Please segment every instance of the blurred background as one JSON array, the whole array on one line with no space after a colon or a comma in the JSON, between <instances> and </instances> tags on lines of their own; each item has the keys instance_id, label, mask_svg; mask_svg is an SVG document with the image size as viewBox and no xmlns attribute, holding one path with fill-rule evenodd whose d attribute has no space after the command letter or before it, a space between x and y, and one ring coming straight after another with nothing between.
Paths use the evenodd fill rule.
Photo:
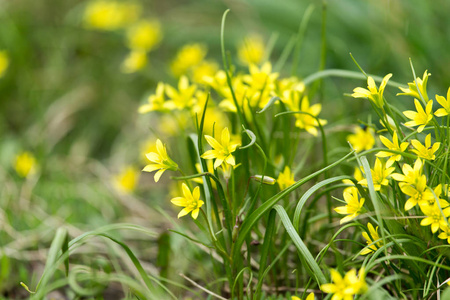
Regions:
<instances>
[{"instance_id":1,"label":"blurred background","mask_svg":"<svg viewBox=\"0 0 450 300\"><path fill-rule=\"evenodd\" d=\"M119 236L141 251L139 256L170 278L177 278L179 272L208 272L208 266L197 266L192 270L199 250L174 236L167 247L167 229L181 225L170 222L177 212L168 202L170 190L166 174L158 185L154 183L152 174L139 172L146 164L144 154L151 149L156 138L163 136L168 144L177 127L156 113L141 115L137 110L155 90L160 81L176 86L181 71L176 68L192 58L186 45L200 44L202 56L214 70L221 67L220 28L222 14L229 8L225 32L226 47L233 62L240 68L246 68L238 59L238 48L246 38L253 37L270 50L270 60L276 66L288 46L297 50L280 67L281 76L288 77L294 73L302 79L322 69L340 69L358 71L350 56L350 51L366 72L382 76L393 72L392 80L405 84L413 80L409 59L413 61L417 76L421 76L426 69L432 74L429 81L429 95L445 94L450 81L448 44L450 39L450 1L397 0L333 1L206 0L124 1L14 1L0 0L0 298L9 299L27 298L28 293L18 283L23 281L33 289L40 277L48 248L57 228L66 225L71 238L108 224L127 222L144 226L152 231L152 235L123 234ZM365 81L345 78L326 78L318 88L314 101L323 103L322 117L333 120L330 125L357 123L359 119L367 119L369 103L345 96L358 86L365 86ZM105 266L122 251L116 247L97 241L79 251L74 260L80 264ZM168 269L167 257L160 254L161 247L172 253L177 270ZM300 23L309 15L301 42L296 44ZM400 91L390 86L386 91L387 98ZM345 146L347 141L343 138L332 142L334 146ZM403 107L412 107L411 101L405 97ZM53 295L54 299L66 299L60 292ZM111 293L119 293L120 287L111 287ZM174 156L183 149L170 149ZM138 37L150 32L152 38Z\"/></svg>"}]
</instances>

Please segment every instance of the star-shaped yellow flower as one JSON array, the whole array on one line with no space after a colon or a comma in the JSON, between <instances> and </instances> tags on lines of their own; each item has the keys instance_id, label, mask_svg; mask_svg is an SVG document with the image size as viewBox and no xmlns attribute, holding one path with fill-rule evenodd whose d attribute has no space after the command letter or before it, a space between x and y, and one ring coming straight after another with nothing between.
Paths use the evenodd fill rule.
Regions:
<instances>
[{"instance_id":1,"label":"star-shaped yellow flower","mask_svg":"<svg viewBox=\"0 0 450 300\"><path fill-rule=\"evenodd\" d=\"M165 87L163 82L159 82L156 89L156 93L154 95L150 95L148 98L148 103L145 104L139 107L138 111L140 114L144 114L149 112L152 111L159 111L164 109L164 102L165 104L164 93Z\"/></svg>"},{"instance_id":2,"label":"star-shaped yellow flower","mask_svg":"<svg viewBox=\"0 0 450 300\"><path fill-rule=\"evenodd\" d=\"M179 218L188 214L192 212L191 216L193 219L197 219L200 209L204 203L200 198L200 189L197 185L194 189L192 193L187 185L183 182L182 187L183 197L176 197L170 200L176 206L184 207L178 215L178 219Z\"/></svg>"},{"instance_id":3,"label":"star-shaped yellow flower","mask_svg":"<svg viewBox=\"0 0 450 300\"><path fill-rule=\"evenodd\" d=\"M352 97L357 98L367 98L373 102L374 102L374 104L380 108L382 107L384 103L383 96L384 90L386 86L389 79L391 78L392 74L387 74L383 79L380 85L380 88L378 89L373 78L370 75L367 80L368 85L368 89L366 89L359 87L355 88L353 91Z\"/></svg>"},{"instance_id":4,"label":"star-shaped yellow flower","mask_svg":"<svg viewBox=\"0 0 450 300\"><path fill-rule=\"evenodd\" d=\"M166 107L173 110L176 109L181 110L187 107L191 107L195 104L197 100L194 96L197 89L197 85L189 85L189 79L184 75L180 77L178 85L178 90L167 84L166 83L165 89L166 87L166 93L170 100L165 103Z\"/></svg>"},{"instance_id":5,"label":"star-shaped yellow flower","mask_svg":"<svg viewBox=\"0 0 450 300\"><path fill-rule=\"evenodd\" d=\"M334 209L337 213L342 214L347 214L347 216L341 219L340 224L347 222L353 219L357 216L364 212L363 203L364 205L365 199L363 198L359 199L358 194L358 189L355 187L346 188L343 194L344 199L347 204L346 206L341 206Z\"/></svg>"},{"instance_id":6,"label":"star-shaped yellow flower","mask_svg":"<svg viewBox=\"0 0 450 300\"><path fill-rule=\"evenodd\" d=\"M226 127L222 130L221 139L221 144L216 139L209 135L205 135L205 138L210 146L214 149L207 151L200 156L205 159L216 159L214 165L214 169L220 166L224 161L228 164L234 166L235 164L235 159L232 154L240 144L236 143L230 144L231 139L228 127Z\"/></svg>"},{"instance_id":7,"label":"star-shaped yellow flower","mask_svg":"<svg viewBox=\"0 0 450 300\"><path fill-rule=\"evenodd\" d=\"M423 108L420 103L417 99L414 99L415 106L417 111L410 111L412 110L404 111L403 113L406 117L412 120L412 121L407 122L406 121L405 126L419 126L417 130L418 133L422 132L424 128L432 118L432 106L433 102L432 100L428 101L425 110Z\"/></svg>"},{"instance_id":8,"label":"star-shaped yellow flower","mask_svg":"<svg viewBox=\"0 0 450 300\"><path fill-rule=\"evenodd\" d=\"M146 154L147 159L152 163L144 167L143 171L148 172L152 172L158 170L155 174L154 178L155 182L158 182L161 176L166 170L170 170L174 171L178 170L178 165L168 156L165 145L158 139L156 142L157 153L151 152Z\"/></svg>"},{"instance_id":9,"label":"star-shaped yellow flower","mask_svg":"<svg viewBox=\"0 0 450 300\"><path fill-rule=\"evenodd\" d=\"M445 98L442 96L436 95L436 98L437 102L444 108L439 108L435 113L436 116L441 117L446 116L450 114L450 87L447 92L447 98Z\"/></svg>"},{"instance_id":10,"label":"star-shaped yellow flower","mask_svg":"<svg viewBox=\"0 0 450 300\"><path fill-rule=\"evenodd\" d=\"M396 168L392 167L393 161L389 161L389 160L385 163L384 163L380 160L377 157L374 168L375 169L371 169L371 171L372 179L375 191L379 191L380 190L382 185L386 187L389 183L388 178L390 175L395 169ZM362 180L357 183L360 184L366 187L368 186L367 178Z\"/></svg>"},{"instance_id":11,"label":"star-shaped yellow flower","mask_svg":"<svg viewBox=\"0 0 450 300\"><path fill-rule=\"evenodd\" d=\"M279 174L277 181L279 186L281 190L283 190L292 185L295 183L294 176L288 166L285 166L284 171Z\"/></svg>"},{"instance_id":12,"label":"star-shaped yellow flower","mask_svg":"<svg viewBox=\"0 0 450 300\"><path fill-rule=\"evenodd\" d=\"M428 100L427 89L427 84L428 78L431 74L427 72L427 70L426 69L423 75L423 79L417 77L415 82L412 82L408 83L408 88L405 88L399 87L402 91L402 93L397 93L397 95L406 95L411 96L415 98L420 99L419 91L425 101L426 103L429 99ZM416 83L417 81L417 85L416 87ZM419 90L417 88L418 85Z\"/></svg>"},{"instance_id":13,"label":"star-shaped yellow flower","mask_svg":"<svg viewBox=\"0 0 450 300\"><path fill-rule=\"evenodd\" d=\"M396 131L394 131L392 142L387 138L383 136L379 137L384 146L391 150L399 151L404 152L408 146L408 142L404 142L399 145L398 137ZM376 154L377 157L390 157L388 161L398 161L402 158L401 154L397 154L389 152L383 151L381 151Z\"/></svg>"},{"instance_id":14,"label":"star-shaped yellow flower","mask_svg":"<svg viewBox=\"0 0 450 300\"><path fill-rule=\"evenodd\" d=\"M312 115L312 116L305 114L295 114L296 119L295 126L305 130L312 135L317 136L318 132L317 128L320 121L320 125L325 125L328 121L319 118L319 123L316 118L312 117L313 116L317 117L321 111L322 105L318 103L311 106L308 97L304 96L302 99L300 107L300 111L308 113Z\"/></svg>"},{"instance_id":15,"label":"star-shaped yellow flower","mask_svg":"<svg viewBox=\"0 0 450 300\"><path fill-rule=\"evenodd\" d=\"M362 128L358 126L359 127L355 127L355 133L347 136L347 139L350 143L355 151L358 152L371 149L374 146L375 142L372 129L368 127Z\"/></svg>"},{"instance_id":16,"label":"star-shaped yellow flower","mask_svg":"<svg viewBox=\"0 0 450 300\"><path fill-rule=\"evenodd\" d=\"M369 222L367 225L369 230L370 236L364 231L362 235L366 241L366 243L371 246L369 246L365 249L360 252L360 255L365 255L375 251L380 247L383 245L382 241L379 241L374 244L372 243L380 239L378 232L378 225L375 229L372 224Z\"/></svg>"},{"instance_id":17,"label":"star-shaped yellow flower","mask_svg":"<svg viewBox=\"0 0 450 300\"><path fill-rule=\"evenodd\" d=\"M331 300L352 300L354 295L363 293L367 289L367 285L365 281L364 273L364 269L361 269L359 273L359 279L356 274L356 270L354 268L346 273L344 278L340 275L338 271L331 269L331 278L334 283L322 284L320 287L321 290L326 293L330 293L334 294Z\"/></svg>"},{"instance_id":18,"label":"star-shaped yellow flower","mask_svg":"<svg viewBox=\"0 0 450 300\"><path fill-rule=\"evenodd\" d=\"M423 145L417 140L412 140L411 142L412 146L416 149L410 151L415 153L418 157L423 158L429 160L433 160L437 157L434 153L438 150L440 146L440 142L437 142L432 145L431 144L431 134L428 134L425 139L425 145Z\"/></svg>"}]
</instances>

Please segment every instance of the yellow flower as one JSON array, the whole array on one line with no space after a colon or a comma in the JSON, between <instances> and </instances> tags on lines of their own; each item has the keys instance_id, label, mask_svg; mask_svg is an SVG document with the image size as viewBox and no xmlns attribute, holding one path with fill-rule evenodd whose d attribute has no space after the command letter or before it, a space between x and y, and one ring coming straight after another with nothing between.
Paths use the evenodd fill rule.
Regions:
<instances>
[{"instance_id":1,"label":"yellow flower","mask_svg":"<svg viewBox=\"0 0 450 300\"><path fill-rule=\"evenodd\" d=\"M160 111L164 109L164 103L165 101L164 96L164 92L165 88L164 83L160 82L159 82L156 89L156 93L154 95L150 95L148 98L148 103L144 104L139 107L138 111L140 114L144 114L153 111Z\"/></svg>"},{"instance_id":2,"label":"yellow flower","mask_svg":"<svg viewBox=\"0 0 450 300\"><path fill-rule=\"evenodd\" d=\"M415 150L410 150L413 152L419 157L422 158L429 160L434 160L436 157L434 153L439 149L440 143L441 142L437 142L432 145L431 144L431 134L428 134L425 139L425 145L423 145L417 140L412 140L411 143Z\"/></svg>"},{"instance_id":3,"label":"yellow flower","mask_svg":"<svg viewBox=\"0 0 450 300\"><path fill-rule=\"evenodd\" d=\"M205 135L205 139L206 139L208 143L214 150L210 150L201 155L202 158L207 159L216 159L214 165L214 169L220 166L224 161L228 164L234 166L235 164L235 159L232 154L236 149L240 145L236 143L231 144L230 141L231 137L227 126L222 130L221 139L221 144L216 139L209 135Z\"/></svg>"},{"instance_id":4,"label":"yellow flower","mask_svg":"<svg viewBox=\"0 0 450 300\"><path fill-rule=\"evenodd\" d=\"M425 126L432 118L432 106L433 102L432 100L428 101L425 110L422 107L420 103L417 99L414 99L414 101L417 112L408 110L409 111L404 111L403 113L407 118L412 120L413 121L409 121L404 124L406 126L419 126L417 130L419 133L422 132Z\"/></svg>"},{"instance_id":5,"label":"yellow flower","mask_svg":"<svg viewBox=\"0 0 450 300\"><path fill-rule=\"evenodd\" d=\"M89 2L84 12L84 22L87 27L102 30L115 30L123 28L138 19L140 14L141 8L137 3L121 1L99 0Z\"/></svg>"},{"instance_id":6,"label":"yellow flower","mask_svg":"<svg viewBox=\"0 0 450 300\"><path fill-rule=\"evenodd\" d=\"M202 84L207 84L208 82L208 78L210 78L214 76L218 70L218 66L215 62L209 61L203 61L198 64L197 65L192 67L192 78L193 82L194 82Z\"/></svg>"},{"instance_id":7,"label":"yellow flower","mask_svg":"<svg viewBox=\"0 0 450 300\"><path fill-rule=\"evenodd\" d=\"M178 87L178 91L170 85L165 85L167 95L170 99L170 101L167 101L165 105L168 109L176 109L181 110L187 107L192 107L196 102L198 100L193 97L197 89L197 85L189 85L189 81L187 77L183 75L179 80Z\"/></svg>"},{"instance_id":8,"label":"yellow flower","mask_svg":"<svg viewBox=\"0 0 450 300\"><path fill-rule=\"evenodd\" d=\"M423 75L423 79L417 77L415 82L412 82L408 83L408 88L403 88L399 87L402 91L404 93L399 93L396 95L406 95L411 96L415 98L420 99L419 91L422 96L426 103L428 101L427 88L427 84L428 78L431 74L427 72L427 70L426 69ZM417 85L420 89L418 90L416 86L417 81Z\"/></svg>"},{"instance_id":9,"label":"yellow flower","mask_svg":"<svg viewBox=\"0 0 450 300\"><path fill-rule=\"evenodd\" d=\"M292 174L290 168L287 166L285 166L284 171L279 174L277 181L279 186L281 190L283 190L292 185L295 183L294 176L294 174Z\"/></svg>"},{"instance_id":10,"label":"yellow flower","mask_svg":"<svg viewBox=\"0 0 450 300\"><path fill-rule=\"evenodd\" d=\"M238 48L238 57L241 62L247 65L255 64L257 65L261 63L264 57L265 51L265 46L261 37L256 35L252 35L244 39L241 43Z\"/></svg>"},{"instance_id":11,"label":"yellow flower","mask_svg":"<svg viewBox=\"0 0 450 300\"><path fill-rule=\"evenodd\" d=\"M14 167L18 175L24 178L25 178L32 175L36 172L36 168L37 166L35 157L29 152L22 152L15 157L15 160Z\"/></svg>"},{"instance_id":12,"label":"yellow flower","mask_svg":"<svg viewBox=\"0 0 450 300\"><path fill-rule=\"evenodd\" d=\"M295 114L296 119L295 126L305 130L314 136L317 136L318 132L317 128L320 121L320 125L325 125L328 121L319 118L319 122L311 116L304 114ZM311 106L309 104L309 100L307 96L304 96L301 102L300 111L305 112L317 117L321 111L321 104L315 104Z\"/></svg>"},{"instance_id":13,"label":"yellow flower","mask_svg":"<svg viewBox=\"0 0 450 300\"><path fill-rule=\"evenodd\" d=\"M356 274L356 270L354 268L346 273L344 278L340 275L338 271L331 269L331 278L333 283L323 284L319 287L323 292L333 294L332 300L352 300L354 295L363 293L367 290L367 285L365 281L364 273L364 269L361 269L359 273L359 279Z\"/></svg>"},{"instance_id":14,"label":"yellow flower","mask_svg":"<svg viewBox=\"0 0 450 300\"><path fill-rule=\"evenodd\" d=\"M117 188L124 192L129 193L133 192L135 189L139 180L139 177L140 171L130 166L125 169L119 174L115 177L115 184Z\"/></svg>"},{"instance_id":15,"label":"yellow flower","mask_svg":"<svg viewBox=\"0 0 450 300\"><path fill-rule=\"evenodd\" d=\"M178 215L178 219L179 218L186 215L190 213L193 219L197 219L199 212L200 208L202 207L204 203L200 198L200 189L197 185L194 189L192 193L187 185L183 182L182 187L183 197L176 197L170 200L176 206L184 207Z\"/></svg>"},{"instance_id":16,"label":"yellow flower","mask_svg":"<svg viewBox=\"0 0 450 300\"><path fill-rule=\"evenodd\" d=\"M380 190L382 185L386 187L389 183L388 178L390 175L395 169L396 168L392 167L393 161L389 161L389 160L385 163L384 163L377 158L376 159L374 169L371 169L371 171L372 179L375 191L379 191ZM357 183L360 184L366 187L368 186L367 178L362 180Z\"/></svg>"},{"instance_id":17,"label":"yellow flower","mask_svg":"<svg viewBox=\"0 0 450 300\"><path fill-rule=\"evenodd\" d=\"M178 171L178 165L168 156L165 145L160 141L162 140L157 139L156 144L157 153L153 152L147 153L146 156L151 163L144 167L143 171L148 172L152 172L158 170L155 174L154 178L155 182L158 182L162 174L167 170Z\"/></svg>"},{"instance_id":18,"label":"yellow flower","mask_svg":"<svg viewBox=\"0 0 450 300\"><path fill-rule=\"evenodd\" d=\"M438 238L443 239L447 239L447 243L449 243L450 245L450 226L447 224L439 229L443 230L442 231L438 236Z\"/></svg>"},{"instance_id":19,"label":"yellow flower","mask_svg":"<svg viewBox=\"0 0 450 300\"><path fill-rule=\"evenodd\" d=\"M249 74L243 76L243 81L249 85L253 90L260 91L264 89L271 90L273 89L275 80L279 77L279 73L272 73L272 66L270 62L266 62L260 68L253 64L249 65Z\"/></svg>"},{"instance_id":20,"label":"yellow flower","mask_svg":"<svg viewBox=\"0 0 450 300\"><path fill-rule=\"evenodd\" d=\"M421 160L420 158L415 161L414 166L414 168L407 164L403 164L402 169L403 174L394 173L391 176L394 180L404 182L408 184L417 185L421 179L422 173L422 169L423 165Z\"/></svg>"},{"instance_id":21,"label":"yellow flower","mask_svg":"<svg viewBox=\"0 0 450 300\"><path fill-rule=\"evenodd\" d=\"M375 229L372 224L369 222L367 225L369 230L370 236L369 236L366 231L362 232L362 236L366 239L366 243L371 246L369 246L360 252L360 255L365 255L375 251L380 247L383 245L382 241L379 241L375 243L373 242L381 239L380 238L378 232L378 225Z\"/></svg>"},{"instance_id":22,"label":"yellow flower","mask_svg":"<svg viewBox=\"0 0 450 300\"><path fill-rule=\"evenodd\" d=\"M207 49L205 45L196 43L188 44L182 47L178 52L175 58L171 64L171 70L173 74L177 77L186 74L189 69L196 66L202 62L205 57L207 53Z\"/></svg>"},{"instance_id":23,"label":"yellow flower","mask_svg":"<svg viewBox=\"0 0 450 300\"><path fill-rule=\"evenodd\" d=\"M440 198L440 197L442 193L442 188L443 188L442 184L440 184L434 188L434 193L436 196L436 198L434 196L428 188L427 189L427 190L430 195L429 197L423 197L418 201L419 207L423 210L425 206L431 206L435 204L436 203L436 199L437 197L439 204L440 208L447 208L450 204L449 202Z\"/></svg>"},{"instance_id":24,"label":"yellow flower","mask_svg":"<svg viewBox=\"0 0 450 300\"><path fill-rule=\"evenodd\" d=\"M310 293L305 300L315 300L315 298L314 293ZM291 300L302 300L302 299L296 296L291 296Z\"/></svg>"},{"instance_id":25,"label":"yellow flower","mask_svg":"<svg viewBox=\"0 0 450 300\"><path fill-rule=\"evenodd\" d=\"M162 40L161 26L159 22L155 20L142 20L128 28L126 35L127 39L127 44L130 49L137 50L146 51L150 51Z\"/></svg>"},{"instance_id":26,"label":"yellow flower","mask_svg":"<svg viewBox=\"0 0 450 300\"><path fill-rule=\"evenodd\" d=\"M426 178L424 174L417 180L415 185L411 185L402 183L400 183L400 188L402 192L410 197L405 204L405 211L408 211L418 203L422 203L430 201L434 202L434 196L431 191L427 189L426 182Z\"/></svg>"},{"instance_id":27,"label":"yellow flower","mask_svg":"<svg viewBox=\"0 0 450 300\"><path fill-rule=\"evenodd\" d=\"M444 98L444 97L437 95L436 94L436 99L437 101L443 108L438 109L435 113L436 116L441 117L446 116L450 114L450 87L447 92L447 99ZM0 72L1 74L1 70Z\"/></svg>"},{"instance_id":28,"label":"yellow flower","mask_svg":"<svg viewBox=\"0 0 450 300\"><path fill-rule=\"evenodd\" d=\"M347 204L346 206L341 206L334 209L337 213L342 214L347 214L347 216L341 219L340 224L347 222L353 219L364 212L363 203L364 205L365 199L363 198L359 199L358 194L358 189L355 187L350 187L343 192L344 199Z\"/></svg>"},{"instance_id":29,"label":"yellow flower","mask_svg":"<svg viewBox=\"0 0 450 300\"><path fill-rule=\"evenodd\" d=\"M421 207L422 212L427 216L423 219L420 224L422 226L427 226L431 225L431 229L432 233L434 233L438 231L438 229L444 227L448 225L447 222L446 218L450 215L450 207L446 208L442 210L443 214L442 215L441 211L436 203L434 205Z\"/></svg>"},{"instance_id":30,"label":"yellow flower","mask_svg":"<svg viewBox=\"0 0 450 300\"><path fill-rule=\"evenodd\" d=\"M373 131L370 127L365 127L364 129L360 127L356 127L355 130L355 134L347 135L347 139L350 143L355 151L358 152L371 149L374 145L375 144L375 140L373 135Z\"/></svg>"},{"instance_id":31,"label":"yellow flower","mask_svg":"<svg viewBox=\"0 0 450 300\"><path fill-rule=\"evenodd\" d=\"M129 54L125 59L121 65L121 69L123 73L134 73L142 69L146 66L148 62L147 53L144 51L136 50L132 50Z\"/></svg>"},{"instance_id":32,"label":"yellow flower","mask_svg":"<svg viewBox=\"0 0 450 300\"><path fill-rule=\"evenodd\" d=\"M9 58L6 51L0 51L0 79L5 74L7 67L8 69L9 63Z\"/></svg>"},{"instance_id":33,"label":"yellow flower","mask_svg":"<svg viewBox=\"0 0 450 300\"><path fill-rule=\"evenodd\" d=\"M353 91L352 97L357 98L367 98L373 102L374 104L380 108L382 107L384 103L383 96L384 90L389 79L391 78L392 74L387 74L383 79L380 85L380 87L378 90L373 78L370 75L367 80L368 85L368 89L366 89L359 87L355 88Z\"/></svg>"},{"instance_id":34,"label":"yellow flower","mask_svg":"<svg viewBox=\"0 0 450 300\"><path fill-rule=\"evenodd\" d=\"M400 151L400 152L404 152L408 146L408 142L404 142L399 145L398 137L396 131L394 131L392 142L384 136L380 136L380 139L384 146L391 150ZM401 154L397 154L384 151L381 151L376 154L377 157L390 157L388 161L399 161L401 158Z\"/></svg>"}]
</instances>

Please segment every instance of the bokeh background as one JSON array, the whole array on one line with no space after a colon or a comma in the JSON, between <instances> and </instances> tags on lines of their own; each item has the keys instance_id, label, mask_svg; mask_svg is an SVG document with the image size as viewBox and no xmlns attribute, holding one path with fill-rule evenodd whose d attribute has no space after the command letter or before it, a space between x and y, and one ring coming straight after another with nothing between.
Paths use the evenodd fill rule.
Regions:
<instances>
[{"instance_id":1,"label":"bokeh background","mask_svg":"<svg viewBox=\"0 0 450 300\"><path fill-rule=\"evenodd\" d=\"M179 280L178 272L207 274L208 266L197 265L199 250L175 236L167 247L167 229L183 225L170 222L177 212L167 201L171 194L167 178L155 185L152 175L138 172L146 163L143 155L157 138L163 136L169 142L174 130L161 130L161 123L167 129L167 121L157 114L139 115L137 109L154 92L159 81L177 85L177 79L171 67L180 49L187 44L202 43L207 51L206 58L221 66L220 27L223 11L230 9L225 30L226 48L237 67L243 68L237 57L237 48L247 36L257 35L271 51L269 59L276 65L287 46L297 49L279 71L286 77L293 73L303 78L323 68L359 71L350 56L350 51L366 72L382 76L393 72L393 80L404 84L413 80L409 59L413 61L418 77L427 69L432 75L429 82L429 95L444 94L450 81L448 44L450 39L450 1L397 0L271 1L267 0L193 1L133 1L140 11L138 19L158 21L160 25L160 40L145 55L148 62L138 70L127 70L123 64L130 52L126 39L126 29L103 30L86 24L86 10L94 1L0 1L0 50L8 60L0 66L0 298L9 299L27 298L28 293L19 284L22 280L32 289L39 280L49 246L57 228L66 225L71 237L109 224L125 222L146 226L153 234L116 234L133 246L143 260L173 280ZM314 101L323 103L323 118L334 120L329 126L352 123L357 124L359 119L367 119L369 104L346 96L355 86L365 86L364 81L346 78L325 78L318 88ZM77 264L102 265L116 264L122 250L96 239L89 246L82 248L74 259ZM34 157L34 175L22 177L16 172L17 156L26 151ZM308 10L311 14L299 47L295 44L300 25ZM161 247L171 254L175 268L168 267L167 256L161 254ZM334 147L345 146L347 141L343 138L331 142ZM120 286L110 288L111 295L120 295ZM392 87L386 89L387 97L399 91ZM405 98L400 106L411 107L412 103ZM52 296L63 300L65 295L59 292ZM175 157L182 149L172 148Z\"/></svg>"}]
</instances>

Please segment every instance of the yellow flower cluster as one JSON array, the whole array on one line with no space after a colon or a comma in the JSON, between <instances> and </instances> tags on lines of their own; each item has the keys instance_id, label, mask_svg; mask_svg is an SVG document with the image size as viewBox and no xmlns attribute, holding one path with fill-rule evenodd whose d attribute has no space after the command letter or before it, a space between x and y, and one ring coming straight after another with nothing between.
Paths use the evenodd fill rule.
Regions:
<instances>
[{"instance_id":1,"label":"yellow flower cluster","mask_svg":"<svg viewBox=\"0 0 450 300\"><path fill-rule=\"evenodd\" d=\"M367 290L367 285L365 279L364 269L360 270L358 276L355 269L348 271L343 278L337 270L330 269L332 282L333 283L323 284L320 287L321 290L326 293L333 294L332 300L349 300L353 299L355 295L362 294Z\"/></svg>"},{"instance_id":2,"label":"yellow flower cluster","mask_svg":"<svg viewBox=\"0 0 450 300\"><path fill-rule=\"evenodd\" d=\"M125 30L125 43L130 51L122 63L121 68L122 72L127 73L134 73L144 68L148 63L148 57L147 53L155 49L162 39L161 25L156 19L140 19L142 8L140 4L134 1L98 0L92 0L85 8L83 19L85 26L90 29L111 31L120 30Z\"/></svg>"}]
</instances>

